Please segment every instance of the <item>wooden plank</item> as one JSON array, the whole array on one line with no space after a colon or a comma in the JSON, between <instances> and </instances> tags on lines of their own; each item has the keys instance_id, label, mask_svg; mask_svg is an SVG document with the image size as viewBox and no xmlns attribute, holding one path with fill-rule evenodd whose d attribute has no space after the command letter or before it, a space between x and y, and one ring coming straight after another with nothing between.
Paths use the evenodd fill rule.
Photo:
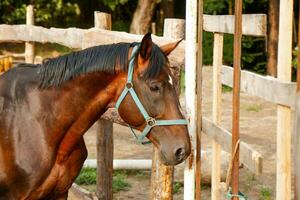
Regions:
<instances>
[{"instance_id":1,"label":"wooden plank","mask_svg":"<svg viewBox=\"0 0 300 200\"><path fill-rule=\"evenodd\" d=\"M294 188L295 192L294 199L296 200L300 200L300 151L300 55L298 52L297 61L298 61L297 66L297 94L295 108L295 119L294 124L295 122L294 131L294 138L295 136L294 143L294 155L293 157L295 161L294 164L295 175L294 182ZM299 13L298 24L298 49L300 49L300 6L298 12Z\"/></svg>"},{"instance_id":2,"label":"wooden plank","mask_svg":"<svg viewBox=\"0 0 300 200\"><path fill-rule=\"evenodd\" d=\"M204 21L203 28L206 31L210 32L214 32L225 33L234 34L234 15L204 15L203 17ZM242 31L243 35L262 36L266 36L267 26L267 16L264 14L243 14L242 17L243 23L242 27Z\"/></svg>"},{"instance_id":3,"label":"wooden plank","mask_svg":"<svg viewBox=\"0 0 300 200\"><path fill-rule=\"evenodd\" d=\"M276 185L276 200L291 200L291 111L290 107L279 105L277 107L277 148ZM280 1L280 12L279 27L278 50L278 71L277 76L280 81L290 82L291 78L292 44L293 22L293 0L287 0L285 1Z\"/></svg>"},{"instance_id":4,"label":"wooden plank","mask_svg":"<svg viewBox=\"0 0 300 200\"><path fill-rule=\"evenodd\" d=\"M153 153L152 157L153 163L152 162L151 185L151 199L156 200L169 200L173 199L173 186L174 170L174 166L165 166L159 158L160 151L155 147L153 147ZM185 20L179 19L167 19L164 23L164 37L171 39L181 39L185 29ZM176 73L175 76L177 76L175 79L175 87L177 87L177 90L180 90L179 81L179 77L178 77L180 73Z\"/></svg>"},{"instance_id":5,"label":"wooden plank","mask_svg":"<svg viewBox=\"0 0 300 200\"><path fill-rule=\"evenodd\" d=\"M97 130L98 128L97 135L97 177L96 194L99 199L113 199L112 184L113 176L112 178L113 170L113 144L112 133L113 129L112 122L110 121L102 120L97 122Z\"/></svg>"},{"instance_id":6,"label":"wooden plank","mask_svg":"<svg viewBox=\"0 0 300 200\"><path fill-rule=\"evenodd\" d=\"M113 148L114 150L113 141L113 123L110 121L100 119L96 122L98 127L96 141L97 139L97 177L96 194L99 199L112 199L113 197L112 185L113 179ZM111 29L111 15L106 13L102 13L97 11L94 14L94 18L95 28Z\"/></svg>"},{"instance_id":7,"label":"wooden plank","mask_svg":"<svg viewBox=\"0 0 300 200\"><path fill-rule=\"evenodd\" d=\"M32 42L26 42L25 45L25 62L28 63L34 63L35 54L34 51L34 43ZM34 13L33 9L34 9L33 5L28 5L26 8L26 24L29 25L34 25Z\"/></svg>"},{"instance_id":8,"label":"wooden plank","mask_svg":"<svg viewBox=\"0 0 300 200\"><path fill-rule=\"evenodd\" d=\"M185 162L184 177L184 200L195 200L195 170L196 152L197 128L196 110L197 104L196 99L196 84L197 72L196 74L197 63L196 59L197 45L197 0L190 0L186 2L186 41L185 50L186 54L185 59L185 66L188 66L188 70L185 71L185 85L186 113L186 117L188 121L188 126L189 134L191 142L191 153Z\"/></svg>"},{"instance_id":9,"label":"wooden plank","mask_svg":"<svg viewBox=\"0 0 300 200\"><path fill-rule=\"evenodd\" d=\"M205 117L203 117L202 120L202 130L204 134L218 142L226 152L231 152L231 146L232 134L227 130L215 124L212 121ZM244 142L240 141L240 162L244 164L244 166L254 173L258 174L258 175L262 173L262 165L263 167L262 159L262 155Z\"/></svg>"},{"instance_id":10,"label":"wooden plank","mask_svg":"<svg viewBox=\"0 0 300 200\"><path fill-rule=\"evenodd\" d=\"M69 28L65 29L55 28L45 28L40 26L28 25L8 25L2 24L0 27L0 42L22 42L57 43L66 46L70 48L80 49L84 46L86 47L123 42L141 42L143 35L130 34L125 32L111 31L102 29L94 28L89 29ZM183 40L174 51L168 57L172 66L174 62L177 65L182 65L184 61L184 53L185 43ZM174 42L174 39L170 39L153 35L152 38L156 44L161 45L169 43Z\"/></svg>"},{"instance_id":11,"label":"wooden plank","mask_svg":"<svg viewBox=\"0 0 300 200\"><path fill-rule=\"evenodd\" d=\"M242 0L235 0L235 10L234 43L233 68L234 66L233 73L233 85L232 116L232 161L233 159L232 166L231 182L232 192L233 195L238 195L239 191L239 158L240 160L239 153L239 148L240 132L240 128L239 124L240 120L240 86L241 64L241 55L242 25ZM240 199L236 196L233 196L233 200L237 200ZM237 149L236 154L234 153L237 145Z\"/></svg>"},{"instance_id":12,"label":"wooden plank","mask_svg":"<svg viewBox=\"0 0 300 200\"><path fill-rule=\"evenodd\" d=\"M213 98L212 115L213 121L216 125L220 125L221 119L221 104L222 86L220 76L221 69L223 56L223 34L221 33L214 33L214 39L213 66ZM221 173L221 148L220 144L216 141L212 139L212 164L211 166L212 170L211 199L214 200L219 200L221 197L220 189Z\"/></svg>"},{"instance_id":13,"label":"wooden plank","mask_svg":"<svg viewBox=\"0 0 300 200\"><path fill-rule=\"evenodd\" d=\"M203 35L203 0L198 0L197 3L198 3L197 36L197 53L196 74L196 127L196 164L195 168L196 172L195 184L196 200L201 200L201 186L202 180L201 182L202 172L201 168L202 166L201 144L202 124L202 119L201 121L202 115L202 79L203 57L202 59L203 53L203 47L202 43Z\"/></svg>"},{"instance_id":14,"label":"wooden plank","mask_svg":"<svg viewBox=\"0 0 300 200\"><path fill-rule=\"evenodd\" d=\"M282 81L270 76L264 76L251 72L242 69L241 74L241 88L240 86L241 91L251 95L259 97L265 100L270 102L287 106L294 106L295 102L296 84L291 82ZM221 79L222 83L231 87L233 86L233 81L232 76L233 72L233 68L228 66L222 66L221 73Z\"/></svg>"},{"instance_id":15,"label":"wooden plank","mask_svg":"<svg viewBox=\"0 0 300 200\"><path fill-rule=\"evenodd\" d=\"M295 200L300 200L300 152L300 53L298 53L297 73L297 94L295 110L295 118L294 137L295 137L294 142L294 151L295 149L294 156L294 161L295 159L294 166L295 173L294 184L295 196ZM299 14L298 23L298 49L300 49L300 5L298 10Z\"/></svg>"}]
</instances>

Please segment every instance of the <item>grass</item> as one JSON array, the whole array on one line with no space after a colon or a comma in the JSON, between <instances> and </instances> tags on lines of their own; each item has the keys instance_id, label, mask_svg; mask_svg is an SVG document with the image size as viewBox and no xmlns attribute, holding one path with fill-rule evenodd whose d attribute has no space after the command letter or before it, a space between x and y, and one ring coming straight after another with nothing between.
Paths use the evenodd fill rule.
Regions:
<instances>
[{"instance_id":1,"label":"grass","mask_svg":"<svg viewBox=\"0 0 300 200\"><path fill-rule=\"evenodd\" d=\"M113 193L116 193L120 191L126 191L130 189L131 185L126 181L127 173L126 171L121 170L119 171L115 171L113 175L113 182L112 187ZM96 178L97 174L96 173L96 169L88 168L83 168L75 181L76 184L80 185L84 185L86 186L91 185L95 185L96 183ZM86 188L91 188L89 187L88 187Z\"/></svg>"},{"instance_id":2,"label":"grass","mask_svg":"<svg viewBox=\"0 0 300 200\"><path fill-rule=\"evenodd\" d=\"M182 182L174 182L173 187L173 193L176 194L180 193L182 191L183 187L184 186Z\"/></svg>"},{"instance_id":3,"label":"grass","mask_svg":"<svg viewBox=\"0 0 300 200\"><path fill-rule=\"evenodd\" d=\"M232 87L230 87L226 85L222 85L222 92L224 93L231 92L232 91Z\"/></svg>"},{"instance_id":4,"label":"grass","mask_svg":"<svg viewBox=\"0 0 300 200\"><path fill-rule=\"evenodd\" d=\"M266 186L261 186L260 192L259 195L259 200L271 200L271 194L272 192L270 188Z\"/></svg>"},{"instance_id":5,"label":"grass","mask_svg":"<svg viewBox=\"0 0 300 200\"><path fill-rule=\"evenodd\" d=\"M261 104L251 104L253 105L248 105L246 108L247 111L252 112L258 112L262 110L263 108Z\"/></svg>"}]
</instances>

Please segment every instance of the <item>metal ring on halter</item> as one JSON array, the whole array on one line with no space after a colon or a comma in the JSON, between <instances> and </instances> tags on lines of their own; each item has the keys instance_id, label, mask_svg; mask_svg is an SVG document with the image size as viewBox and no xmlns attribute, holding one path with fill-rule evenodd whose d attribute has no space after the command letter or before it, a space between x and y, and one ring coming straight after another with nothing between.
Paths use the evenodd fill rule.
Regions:
<instances>
[{"instance_id":1,"label":"metal ring on halter","mask_svg":"<svg viewBox=\"0 0 300 200\"><path fill-rule=\"evenodd\" d=\"M152 141L144 141L145 138L154 126L160 126L181 125L187 125L187 121L184 119L161 120L157 120L154 118L149 116L143 105L139 99L133 87L132 79L133 77L134 61L138 52L139 46L140 45L137 45L133 48L131 57L129 61L129 64L127 81L123 90L116 103L116 109L118 110L120 105L128 93L130 94L136 105L143 116L147 124L141 134L138 136L135 134L133 128L129 125L128 125L130 128L133 134L141 144L147 144L151 142Z\"/></svg>"}]
</instances>

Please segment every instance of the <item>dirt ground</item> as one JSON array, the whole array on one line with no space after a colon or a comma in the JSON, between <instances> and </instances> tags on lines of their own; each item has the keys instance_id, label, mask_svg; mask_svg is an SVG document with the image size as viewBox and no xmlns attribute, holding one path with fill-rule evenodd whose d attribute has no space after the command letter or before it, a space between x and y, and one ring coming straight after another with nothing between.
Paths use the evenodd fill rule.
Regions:
<instances>
[{"instance_id":1,"label":"dirt ground","mask_svg":"<svg viewBox=\"0 0 300 200\"><path fill-rule=\"evenodd\" d=\"M240 169L240 190L247 195L249 200L266 200L275 198L276 176L275 178L276 166L276 105L256 97L251 96L241 93L241 109L240 125L241 139L247 143L263 155L263 174L259 176L251 173L248 169ZM151 159L152 145L146 146L138 145L127 128L116 124L114 126L114 158L125 159ZM127 176L127 180L131 185L130 190L119 192L114 195L114 199L135 199L140 200L149 198L150 178L150 174L143 178L131 176ZM211 117L212 107L212 67L204 67L203 72L203 115L207 117ZM231 131L232 91L223 92L222 99L222 126ZM89 152L89 158L95 158L96 152L95 128L92 127L89 132L85 135L85 139ZM175 167L175 181L179 182L183 182L183 164ZM210 186L204 185L202 196L204 200L210 199ZM203 134L202 145L204 150L210 148L211 144L210 139ZM183 199L183 189L182 187L173 199L178 200Z\"/></svg>"}]
</instances>

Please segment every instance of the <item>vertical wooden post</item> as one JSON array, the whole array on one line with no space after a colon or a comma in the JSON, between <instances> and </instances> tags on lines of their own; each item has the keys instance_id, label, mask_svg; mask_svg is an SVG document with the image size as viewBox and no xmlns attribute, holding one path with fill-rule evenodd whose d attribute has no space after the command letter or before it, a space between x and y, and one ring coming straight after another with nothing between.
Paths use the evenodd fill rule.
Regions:
<instances>
[{"instance_id":1,"label":"vertical wooden post","mask_svg":"<svg viewBox=\"0 0 300 200\"><path fill-rule=\"evenodd\" d=\"M213 99L212 114L213 122L218 125L220 125L221 117L221 104L222 86L220 77L223 55L223 34L221 33L214 33L213 66ZM211 180L212 178L211 185L212 185L211 190L211 194L212 200L219 200L220 198L220 190L221 162L221 146L214 139L212 142L212 175Z\"/></svg>"},{"instance_id":2,"label":"vertical wooden post","mask_svg":"<svg viewBox=\"0 0 300 200\"><path fill-rule=\"evenodd\" d=\"M240 74L241 50L242 28L242 0L235 0L235 20L234 43L234 60L233 95L233 106L232 129L232 155L234 155L234 151L237 144L239 140L239 120L240 98ZM239 146L236 154L233 160L232 177L232 193L236 195L238 194L239 188ZM238 200L239 198L237 197L233 197L233 200Z\"/></svg>"},{"instance_id":3,"label":"vertical wooden post","mask_svg":"<svg viewBox=\"0 0 300 200\"><path fill-rule=\"evenodd\" d=\"M196 200L201 200L201 144L202 122L202 43L203 21L203 0L199 0L197 1L198 5L197 28L197 53L196 74L196 127L196 161L195 165L196 175L196 185L195 183Z\"/></svg>"},{"instance_id":4,"label":"vertical wooden post","mask_svg":"<svg viewBox=\"0 0 300 200\"><path fill-rule=\"evenodd\" d=\"M34 56L35 58L34 51L34 43L32 42L26 42L25 45L25 62L28 63L34 63ZM26 24L29 25L34 25L34 16L33 5L28 5L26 8Z\"/></svg>"},{"instance_id":5,"label":"vertical wooden post","mask_svg":"<svg viewBox=\"0 0 300 200\"><path fill-rule=\"evenodd\" d=\"M113 137L112 139L113 133L113 123L107 120L98 120L97 125L97 130L98 128L97 135L97 177L96 194L99 200L109 200L113 198L112 190L113 170Z\"/></svg>"},{"instance_id":6,"label":"vertical wooden post","mask_svg":"<svg viewBox=\"0 0 300 200\"><path fill-rule=\"evenodd\" d=\"M113 199L112 187L113 171L113 123L107 120L100 119L96 122L98 127L97 136L97 183L96 194L99 199L108 200ZM111 15L106 13L102 13L97 11L94 12L95 27L105 29L111 30Z\"/></svg>"},{"instance_id":7,"label":"vertical wooden post","mask_svg":"<svg viewBox=\"0 0 300 200\"><path fill-rule=\"evenodd\" d=\"M173 198L173 183L174 171L174 167L170 166L166 166L161 163L159 159L159 152L154 146L153 151L152 162L151 185L151 199L156 200L172 200ZM178 19L165 19L164 30L164 37L172 39L179 39L183 38L184 34L184 20ZM178 78L175 80L179 81ZM174 33L175 29L177 31ZM179 84L176 85L179 87Z\"/></svg>"},{"instance_id":8,"label":"vertical wooden post","mask_svg":"<svg viewBox=\"0 0 300 200\"><path fill-rule=\"evenodd\" d=\"M277 105L277 166L276 171L277 175L276 188L276 200L291 200L291 108L281 105ZM291 71L292 49L292 33L293 28L292 24L293 18L293 0L288 0L284 1L280 1L279 33L278 44L278 63L277 61L278 71L277 76L280 81L288 82L291 81Z\"/></svg>"},{"instance_id":9,"label":"vertical wooden post","mask_svg":"<svg viewBox=\"0 0 300 200\"><path fill-rule=\"evenodd\" d=\"M300 151L300 53L299 53L298 54L297 73L297 92L295 110L295 116L294 135L294 161L295 159L294 166L295 175L294 186L295 193L294 198L296 200L300 200ZM300 48L300 7L299 5L298 31L298 53Z\"/></svg>"},{"instance_id":10,"label":"vertical wooden post","mask_svg":"<svg viewBox=\"0 0 300 200\"><path fill-rule=\"evenodd\" d=\"M196 99L196 67L197 39L197 0L190 0L186 2L186 29L185 58L185 65L187 70L185 70L185 86L186 112L186 116L189 122L188 127L190 137L191 141L191 154L185 163L184 178L184 200L191 200L195 199L195 174L196 152L196 139L197 141L196 124L197 121L196 116L196 108L197 104Z\"/></svg>"}]
</instances>

